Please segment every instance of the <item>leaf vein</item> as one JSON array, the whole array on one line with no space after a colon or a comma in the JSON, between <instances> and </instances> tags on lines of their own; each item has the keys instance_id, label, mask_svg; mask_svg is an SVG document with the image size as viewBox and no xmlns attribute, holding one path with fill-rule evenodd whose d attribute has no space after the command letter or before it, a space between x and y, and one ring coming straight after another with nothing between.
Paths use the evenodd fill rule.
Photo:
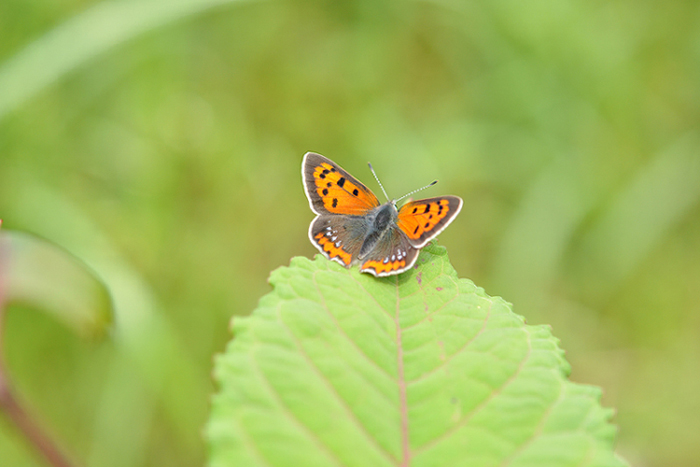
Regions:
<instances>
[{"instance_id":1,"label":"leaf vein","mask_svg":"<svg viewBox=\"0 0 700 467\"><path fill-rule=\"evenodd\" d=\"M411 458L409 432L409 426L407 400L407 385L404 376L404 368L402 338L402 330L400 324L400 306L401 300L398 279L398 275L396 278L396 302L395 315L394 319L396 332L397 358L398 385L400 405L401 423L401 436L402 454L401 467L409 467Z\"/></svg>"},{"instance_id":2,"label":"leaf vein","mask_svg":"<svg viewBox=\"0 0 700 467\"><path fill-rule=\"evenodd\" d=\"M484 318L481 329L471 338L466 341L463 346L458 349L437 366L431 370L410 381L409 384L413 384L426 378L435 373L447 365L456 357L460 354L473 342L483 333L487 325L490 315L493 303L493 301L490 301L490 305L485 318Z\"/></svg>"},{"instance_id":3,"label":"leaf vein","mask_svg":"<svg viewBox=\"0 0 700 467\"><path fill-rule=\"evenodd\" d=\"M391 314L390 310L387 309L383 306L379 302L373 294L369 292L363 284L355 278L350 271L349 276L365 293L368 296L376 303L378 307L384 311L388 318L392 320L394 319Z\"/></svg>"},{"instance_id":4,"label":"leaf vein","mask_svg":"<svg viewBox=\"0 0 700 467\"><path fill-rule=\"evenodd\" d=\"M421 324L440 311L459 297L459 294L455 294L453 297L444 303L436 309L426 314L424 318L415 323L410 325L403 328L404 331L408 330ZM425 308L426 301L425 300L425 295L423 303Z\"/></svg>"},{"instance_id":5,"label":"leaf vein","mask_svg":"<svg viewBox=\"0 0 700 467\"><path fill-rule=\"evenodd\" d=\"M335 465L343 467L345 466L336 455L315 432L305 425L292 411L284 402L278 392L271 383L260 367L259 362L253 356L252 360L256 363L253 367L256 373L268 390L277 404L292 422L301 428L301 431L313 442L318 445L320 449Z\"/></svg>"},{"instance_id":6,"label":"leaf vein","mask_svg":"<svg viewBox=\"0 0 700 467\"><path fill-rule=\"evenodd\" d=\"M327 377L318 367L302 346L299 340L286 323L278 313L279 320L287 330L289 334L294 341L297 349L313 372L320 378L340 404L359 429L374 446L386 457L394 463L397 459L378 443L377 439L370 434L367 429L358 418L346 401L340 394ZM383 395L379 390L378 392Z\"/></svg>"},{"instance_id":7,"label":"leaf vein","mask_svg":"<svg viewBox=\"0 0 700 467\"><path fill-rule=\"evenodd\" d=\"M460 422L456 424L444 433L436 438L425 444L416 450L422 452L434 446L448 437L465 425L495 397L501 394L505 388L509 386L520 374L526 363L530 358L532 349L530 333L526 332L528 346L528 350L526 354L519 364L516 370L500 387L496 389L486 398L469 412Z\"/></svg>"},{"instance_id":8,"label":"leaf vein","mask_svg":"<svg viewBox=\"0 0 700 467\"><path fill-rule=\"evenodd\" d=\"M526 450L528 446L532 444L537 437L541 435L545 422L550 416L555 406L562 400L564 393L562 384L559 385L559 393L556 399L546 409L531 436L514 451L510 456L506 457L500 465L504 467L512 463L513 460L517 458L520 454Z\"/></svg>"},{"instance_id":9,"label":"leaf vein","mask_svg":"<svg viewBox=\"0 0 700 467\"><path fill-rule=\"evenodd\" d=\"M245 428L241 420L235 420L239 427L241 431L241 438L243 439L243 443L253 455L256 458L265 466L273 467L272 466L255 444L250 435Z\"/></svg>"},{"instance_id":10,"label":"leaf vein","mask_svg":"<svg viewBox=\"0 0 700 467\"><path fill-rule=\"evenodd\" d=\"M382 367L361 349L357 344L345 331L337 320L336 316L331 312L320 289L316 280L316 273L314 273L312 280L317 291L321 299L321 305L331 318L338 329L345 339L355 348L357 352L375 367L389 378L389 379L394 380L395 376L390 374L386 369Z\"/></svg>"}]
</instances>

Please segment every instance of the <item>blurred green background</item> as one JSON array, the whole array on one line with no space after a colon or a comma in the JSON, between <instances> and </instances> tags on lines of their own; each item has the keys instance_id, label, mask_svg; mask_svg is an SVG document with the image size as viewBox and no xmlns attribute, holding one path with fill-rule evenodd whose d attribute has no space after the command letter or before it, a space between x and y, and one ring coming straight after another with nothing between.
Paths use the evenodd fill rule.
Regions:
<instances>
[{"instance_id":1,"label":"blurred green background","mask_svg":"<svg viewBox=\"0 0 700 467\"><path fill-rule=\"evenodd\" d=\"M439 178L441 182L424 195L455 194L465 199L461 216L439 237L459 274L509 301L531 324L551 323L573 367L572 380L604 387L604 405L617 408L618 451L635 466L700 466L700 108L700 5L693 1L388 1L186 1L6 0L0 3L0 214L5 228L29 231L55 242L88 264L109 287L116 306L116 326L104 341L84 340L40 310L12 307L6 322L4 352L16 386L33 411L69 452L87 466L200 466L207 456L202 434L213 386L210 375L213 355L225 347L231 315L248 315L268 288L267 274L294 256L316 254L306 235L311 214L301 186L300 163L305 151L324 153L376 190L366 162L371 161L391 196L397 196ZM0 466L43 465L6 418L0 414Z\"/></svg>"}]
</instances>

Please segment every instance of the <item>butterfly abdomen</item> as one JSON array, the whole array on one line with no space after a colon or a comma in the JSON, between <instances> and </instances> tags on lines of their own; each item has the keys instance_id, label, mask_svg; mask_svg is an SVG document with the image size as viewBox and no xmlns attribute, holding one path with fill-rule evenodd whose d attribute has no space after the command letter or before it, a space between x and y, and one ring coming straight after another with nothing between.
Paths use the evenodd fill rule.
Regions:
<instances>
[{"instance_id":1,"label":"butterfly abdomen","mask_svg":"<svg viewBox=\"0 0 700 467\"><path fill-rule=\"evenodd\" d=\"M360 252L359 257L363 258L367 253L371 251L382 236L396 221L397 213L396 209L391 203L387 203L375 209L375 210L367 216L367 220L369 227L366 233Z\"/></svg>"}]
</instances>

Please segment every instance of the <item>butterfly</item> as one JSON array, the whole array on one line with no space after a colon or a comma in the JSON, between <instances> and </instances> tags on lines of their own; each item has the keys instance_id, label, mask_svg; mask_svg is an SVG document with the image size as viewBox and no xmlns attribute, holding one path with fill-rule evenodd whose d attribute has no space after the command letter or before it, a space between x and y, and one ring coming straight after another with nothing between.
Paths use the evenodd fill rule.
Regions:
<instances>
[{"instance_id":1,"label":"butterfly","mask_svg":"<svg viewBox=\"0 0 700 467\"><path fill-rule=\"evenodd\" d=\"M455 196L444 196L407 202L397 209L397 202L416 191L410 193L401 198L381 204L372 191L333 161L319 154L310 152L304 155L302 166L302 175L304 187L311 209L317 215L309 226L309 240L324 256L346 267L359 263L361 271L380 277L402 273L412 267L418 256L419 250L446 228L456 217L462 206L462 199ZM383 191L383 187L370 165L371 170Z\"/></svg>"}]
</instances>

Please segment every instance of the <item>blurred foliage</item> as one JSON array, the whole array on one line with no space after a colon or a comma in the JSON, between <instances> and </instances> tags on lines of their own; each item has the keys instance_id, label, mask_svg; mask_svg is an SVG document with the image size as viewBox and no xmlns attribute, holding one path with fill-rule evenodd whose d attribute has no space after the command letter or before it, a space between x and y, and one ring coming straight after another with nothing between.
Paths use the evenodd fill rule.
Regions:
<instances>
[{"instance_id":1,"label":"blurred foliage","mask_svg":"<svg viewBox=\"0 0 700 467\"><path fill-rule=\"evenodd\" d=\"M471 278L490 294L504 296L532 324L551 323L573 367L573 379L605 388L604 404L618 408L619 452L637 466L694 466L700 463L697 422L700 417L700 205L700 9L693 1L413 1L119 1L0 2L0 214L4 228L33 232L63 247L95 271L112 293L116 312L114 337L103 343L86 343L38 309L10 308L4 345L9 367L28 403L67 449L89 466L199 465L206 458L200 431L207 416L212 355L225 347L230 316L248 314L265 291L268 272L296 255L314 255L306 233L311 218L300 180L300 160L308 149L329 156L374 188L366 163L371 160L391 195L397 196L437 178L442 181L429 194L459 194L465 202L461 215L440 237L461 277ZM0 415L0 460L3 466L42 465L11 426Z\"/></svg>"},{"instance_id":2,"label":"blurred foliage","mask_svg":"<svg viewBox=\"0 0 700 467\"><path fill-rule=\"evenodd\" d=\"M93 273L71 255L53 244L23 233L0 231L0 307L10 304L20 304L25 306L38 308L45 312L53 314L57 320L87 339L100 339L109 331L113 319L109 292L103 283L98 280ZM2 323L3 308L0 311L0 327Z\"/></svg>"}]
</instances>

